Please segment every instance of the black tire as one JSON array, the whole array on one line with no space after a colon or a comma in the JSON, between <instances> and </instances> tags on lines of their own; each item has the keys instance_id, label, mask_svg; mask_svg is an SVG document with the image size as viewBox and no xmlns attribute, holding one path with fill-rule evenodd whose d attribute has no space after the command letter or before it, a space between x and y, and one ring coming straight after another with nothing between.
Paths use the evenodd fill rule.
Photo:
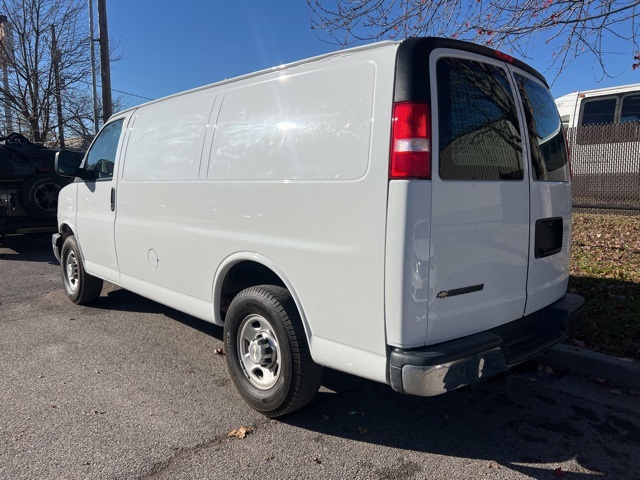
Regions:
<instances>
[{"instance_id":1,"label":"black tire","mask_svg":"<svg viewBox=\"0 0 640 480\"><path fill-rule=\"evenodd\" d=\"M57 210L58 194L65 184L63 180L51 174L41 174L25 181L19 192L19 198L23 207L28 213L37 218L45 220L55 218L57 214Z\"/></svg>"},{"instance_id":2,"label":"black tire","mask_svg":"<svg viewBox=\"0 0 640 480\"><path fill-rule=\"evenodd\" d=\"M280 417L303 407L313 399L320 386L322 367L312 361L299 314L288 290L279 286L262 285L243 290L233 299L227 313L224 328L226 360L231 378L240 394L251 407L269 417Z\"/></svg>"},{"instance_id":3,"label":"black tire","mask_svg":"<svg viewBox=\"0 0 640 480\"><path fill-rule=\"evenodd\" d=\"M89 303L97 299L100 295L103 284L102 280L92 276L85 271L83 261L75 237L72 235L67 237L64 241L61 252L61 270L64 288L67 295L73 303L81 305Z\"/></svg>"}]
</instances>

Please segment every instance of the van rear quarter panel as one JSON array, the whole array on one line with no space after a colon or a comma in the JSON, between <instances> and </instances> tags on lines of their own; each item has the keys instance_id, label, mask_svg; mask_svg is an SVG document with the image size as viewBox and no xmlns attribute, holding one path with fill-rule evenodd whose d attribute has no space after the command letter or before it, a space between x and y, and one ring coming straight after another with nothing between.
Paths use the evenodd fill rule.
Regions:
<instances>
[{"instance_id":1,"label":"van rear quarter panel","mask_svg":"<svg viewBox=\"0 0 640 480\"><path fill-rule=\"evenodd\" d=\"M214 286L216 273L227 258L263 258L276 267L297 300L316 362L382 382L386 381L386 348L384 318L384 265L389 143L396 44L352 53L184 94L137 110L117 195L116 241L123 286L209 321L215 321ZM203 140L201 159L192 158L198 146L188 145L188 173L173 180L166 177L153 178L155 162L163 165L169 153L177 158L183 150L175 143L192 137ZM180 120L173 109L180 101L193 105L199 116L183 120L179 135L171 119ZM144 136L157 138L158 142L141 142Z\"/></svg>"}]
</instances>

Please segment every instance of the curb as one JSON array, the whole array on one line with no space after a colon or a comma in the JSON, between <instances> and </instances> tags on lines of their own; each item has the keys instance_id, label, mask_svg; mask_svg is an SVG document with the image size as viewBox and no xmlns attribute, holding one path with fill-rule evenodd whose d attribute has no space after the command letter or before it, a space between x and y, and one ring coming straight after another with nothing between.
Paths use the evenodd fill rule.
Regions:
<instances>
[{"instance_id":1,"label":"curb","mask_svg":"<svg viewBox=\"0 0 640 480\"><path fill-rule=\"evenodd\" d=\"M640 391L640 362L628 359L623 359L578 347L562 344L558 344L538 357L539 362L549 366L559 371L575 376L603 379L610 385L634 391Z\"/></svg>"}]
</instances>

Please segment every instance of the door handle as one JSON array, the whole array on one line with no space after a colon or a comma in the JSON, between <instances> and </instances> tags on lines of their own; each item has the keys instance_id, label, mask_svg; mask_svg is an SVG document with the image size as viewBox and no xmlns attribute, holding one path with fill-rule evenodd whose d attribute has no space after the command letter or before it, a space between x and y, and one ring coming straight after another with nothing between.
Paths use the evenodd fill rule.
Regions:
<instances>
[{"instance_id":1,"label":"door handle","mask_svg":"<svg viewBox=\"0 0 640 480\"><path fill-rule=\"evenodd\" d=\"M111 191L111 211L114 211L115 209L115 188L112 188Z\"/></svg>"}]
</instances>

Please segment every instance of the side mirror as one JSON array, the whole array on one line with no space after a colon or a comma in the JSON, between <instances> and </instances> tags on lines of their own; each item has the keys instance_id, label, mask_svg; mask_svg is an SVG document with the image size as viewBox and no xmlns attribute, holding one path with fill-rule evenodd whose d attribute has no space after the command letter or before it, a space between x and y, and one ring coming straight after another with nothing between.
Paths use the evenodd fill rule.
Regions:
<instances>
[{"instance_id":1,"label":"side mirror","mask_svg":"<svg viewBox=\"0 0 640 480\"><path fill-rule=\"evenodd\" d=\"M80 166L84 157L84 153L65 150L63 150L56 153L55 158L55 173L64 177L82 177L82 172Z\"/></svg>"}]
</instances>

